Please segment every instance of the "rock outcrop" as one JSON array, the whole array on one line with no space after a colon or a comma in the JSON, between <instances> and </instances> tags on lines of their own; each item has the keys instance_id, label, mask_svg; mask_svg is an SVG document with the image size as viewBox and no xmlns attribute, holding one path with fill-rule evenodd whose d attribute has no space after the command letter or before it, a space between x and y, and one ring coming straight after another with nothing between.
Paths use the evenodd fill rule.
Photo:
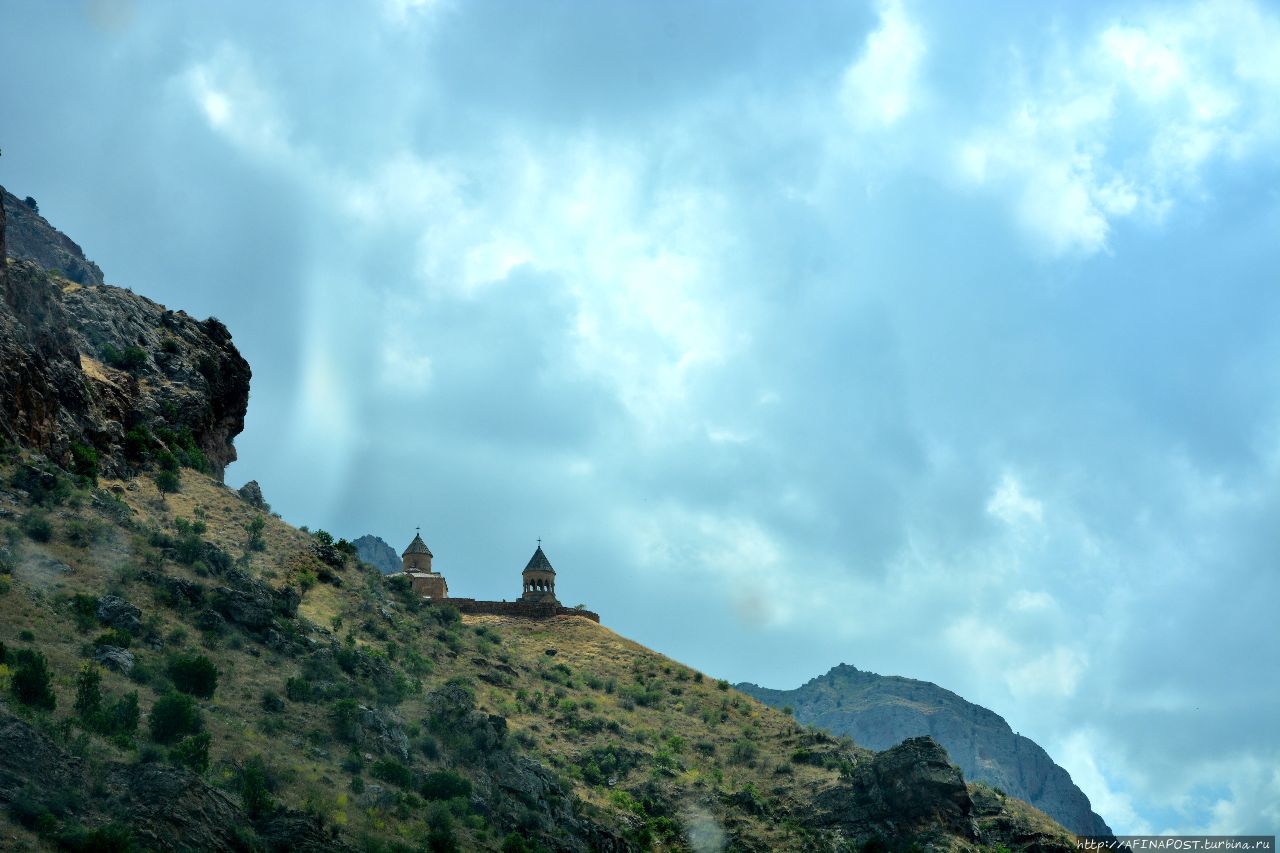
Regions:
<instances>
[{"instance_id":1,"label":"rock outcrop","mask_svg":"<svg viewBox=\"0 0 1280 853\"><path fill-rule=\"evenodd\" d=\"M360 560L375 567L384 574L392 574L399 573L402 569L402 561L393 547L379 537L368 534L353 540L357 555Z\"/></svg>"},{"instance_id":2,"label":"rock outcrop","mask_svg":"<svg viewBox=\"0 0 1280 853\"><path fill-rule=\"evenodd\" d=\"M1088 798L1038 744L1014 732L1002 717L932 683L860 671L843 663L795 690L775 690L740 683L737 688L774 707L793 707L797 720L853 739L858 744L874 750L886 750L911 738L928 735L940 743L969 781L984 782L1043 811L1075 834L1110 835L1110 830L1103 819L1092 811Z\"/></svg>"},{"instance_id":3,"label":"rock outcrop","mask_svg":"<svg viewBox=\"0 0 1280 853\"><path fill-rule=\"evenodd\" d=\"M838 827L852 837L909 838L925 830L945 832L975 841L980 839L972 817L973 805L960 770L948 760L947 752L930 737L911 738L856 765L848 779L848 785L828 789L815 800L816 824Z\"/></svg>"},{"instance_id":4,"label":"rock outcrop","mask_svg":"<svg viewBox=\"0 0 1280 853\"><path fill-rule=\"evenodd\" d=\"M184 464L206 468L218 478L236 456L232 440L243 429L251 370L237 351L225 326L215 318L199 321L120 288L102 284L101 273L70 240L2 188L6 253L10 259L0 280L0 378L0 437L44 453L60 465L116 476L138 473L170 455Z\"/></svg>"},{"instance_id":5,"label":"rock outcrop","mask_svg":"<svg viewBox=\"0 0 1280 853\"><path fill-rule=\"evenodd\" d=\"M83 285L104 285L103 273L97 264L87 259L80 246L68 237L55 229L35 210L11 194L4 192L3 198L7 251L14 258L34 261L39 266L75 283Z\"/></svg>"},{"instance_id":6,"label":"rock outcrop","mask_svg":"<svg viewBox=\"0 0 1280 853\"><path fill-rule=\"evenodd\" d=\"M138 848L157 851L200 851L249 849L252 822L235 799L188 770L160 764L107 762L94 767L63 749L46 734L14 715L0 702L0 803L23 801L33 810L55 802L63 816L89 826L100 826L114 820L127 825ZM296 849L342 851L351 849L315 826L313 817L281 809L257 826L258 836L264 842L281 841L286 849L289 843L282 827L306 828Z\"/></svg>"}]
</instances>

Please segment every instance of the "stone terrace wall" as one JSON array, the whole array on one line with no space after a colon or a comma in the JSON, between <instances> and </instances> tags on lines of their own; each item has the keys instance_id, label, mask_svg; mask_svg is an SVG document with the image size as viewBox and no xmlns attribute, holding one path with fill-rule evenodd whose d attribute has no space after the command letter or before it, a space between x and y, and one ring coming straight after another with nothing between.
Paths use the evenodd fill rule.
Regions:
<instances>
[{"instance_id":1,"label":"stone terrace wall","mask_svg":"<svg viewBox=\"0 0 1280 853\"><path fill-rule=\"evenodd\" d=\"M512 616L541 619L557 616L577 616L587 618L599 624L600 618L597 613L583 609L572 608L550 604L534 604L523 602L503 602L487 601L465 598L448 598L441 602L456 606L461 613Z\"/></svg>"}]
</instances>

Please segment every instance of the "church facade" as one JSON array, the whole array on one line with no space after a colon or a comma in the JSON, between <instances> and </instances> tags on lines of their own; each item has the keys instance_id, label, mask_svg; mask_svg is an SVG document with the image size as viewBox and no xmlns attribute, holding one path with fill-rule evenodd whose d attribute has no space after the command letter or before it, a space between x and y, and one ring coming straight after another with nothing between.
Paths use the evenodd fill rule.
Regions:
<instances>
[{"instance_id":1,"label":"church facade","mask_svg":"<svg viewBox=\"0 0 1280 853\"><path fill-rule=\"evenodd\" d=\"M600 619L597 613L576 607L564 607L555 595L556 572L539 543L521 574L522 594L514 601L490 601L450 596L447 582L443 574L434 570L432 553L421 536L420 529L402 554L402 575L408 578L413 592L426 602L448 604L455 607L462 613L504 615L528 618L549 618L555 616L576 616L590 619L598 623Z\"/></svg>"}]
</instances>

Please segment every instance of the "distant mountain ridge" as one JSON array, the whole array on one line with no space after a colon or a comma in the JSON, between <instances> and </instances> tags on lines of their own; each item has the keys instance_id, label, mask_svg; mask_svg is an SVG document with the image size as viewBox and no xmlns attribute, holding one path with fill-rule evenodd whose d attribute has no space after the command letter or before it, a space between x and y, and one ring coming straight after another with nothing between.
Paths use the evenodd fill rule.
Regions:
<instances>
[{"instance_id":1,"label":"distant mountain ridge","mask_svg":"<svg viewBox=\"0 0 1280 853\"><path fill-rule=\"evenodd\" d=\"M987 783L1040 809L1070 831L1085 835L1108 835L1112 833L1103 819L1093 811L1087 796L1074 784L1068 772L1056 764L1038 744L1013 731L1001 716L933 683L895 676L883 676L843 664L793 690L774 690L747 683L736 684L736 688L771 706L793 708L797 721L853 738L857 743L873 750L885 750L909 738L929 735L941 744L968 781Z\"/></svg>"},{"instance_id":2,"label":"distant mountain ridge","mask_svg":"<svg viewBox=\"0 0 1280 853\"><path fill-rule=\"evenodd\" d=\"M379 537L372 534L366 534L353 541L358 558L364 562L375 567L384 574L392 574L400 572L402 568L401 560L395 549L388 543Z\"/></svg>"}]
</instances>

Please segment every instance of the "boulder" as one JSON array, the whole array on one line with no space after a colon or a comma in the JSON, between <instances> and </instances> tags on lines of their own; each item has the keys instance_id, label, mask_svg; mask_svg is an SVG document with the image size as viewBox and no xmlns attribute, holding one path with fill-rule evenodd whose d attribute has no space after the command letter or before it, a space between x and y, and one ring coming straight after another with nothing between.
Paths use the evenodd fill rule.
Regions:
<instances>
[{"instance_id":1,"label":"boulder","mask_svg":"<svg viewBox=\"0 0 1280 853\"><path fill-rule=\"evenodd\" d=\"M849 776L842 778L841 783L818 794L815 800L815 821L821 826L837 828L844 834L863 839L906 837L922 830L941 830L976 840L977 830L973 818L973 805L959 768L950 763L946 751L931 737L915 737L858 763Z\"/></svg>"},{"instance_id":2,"label":"boulder","mask_svg":"<svg viewBox=\"0 0 1280 853\"><path fill-rule=\"evenodd\" d=\"M260 486L256 480L250 480L241 487L238 491L239 496L248 504L258 509L268 511L270 508L265 500Z\"/></svg>"},{"instance_id":3,"label":"boulder","mask_svg":"<svg viewBox=\"0 0 1280 853\"><path fill-rule=\"evenodd\" d=\"M133 654L126 649L115 646L104 645L95 647L94 660L105 668L127 675L132 671L135 661Z\"/></svg>"},{"instance_id":4,"label":"boulder","mask_svg":"<svg viewBox=\"0 0 1280 853\"><path fill-rule=\"evenodd\" d=\"M131 603L117 596L107 595L98 599L95 614L99 621L108 626L133 633L140 631L142 626L140 617L141 613L140 609Z\"/></svg>"},{"instance_id":5,"label":"boulder","mask_svg":"<svg viewBox=\"0 0 1280 853\"><path fill-rule=\"evenodd\" d=\"M275 613L275 603L272 595L260 589L242 590L220 587L215 590L213 608L229 621L255 631L266 629L272 625Z\"/></svg>"}]
</instances>

